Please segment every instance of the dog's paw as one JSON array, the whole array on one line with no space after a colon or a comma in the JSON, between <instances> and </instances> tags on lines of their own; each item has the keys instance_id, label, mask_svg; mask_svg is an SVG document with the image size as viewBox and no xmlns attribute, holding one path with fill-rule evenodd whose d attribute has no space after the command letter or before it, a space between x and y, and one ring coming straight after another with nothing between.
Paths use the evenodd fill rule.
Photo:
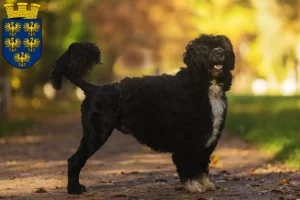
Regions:
<instances>
[{"instance_id":1,"label":"dog's paw","mask_svg":"<svg viewBox=\"0 0 300 200\"><path fill-rule=\"evenodd\" d=\"M203 176L198 179L199 183L203 185L207 191L212 191L216 189L214 184L211 182L209 180L206 175L204 176Z\"/></svg>"},{"instance_id":2,"label":"dog's paw","mask_svg":"<svg viewBox=\"0 0 300 200\"><path fill-rule=\"evenodd\" d=\"M86 187L83 185L80 184L76 185L68 185L67 191L68 189L68 194L83 194L81 193L86 192Z\"/></svg>"},{"instance_id":3,"label":"dog's paw","mask_svg":"<svg viewBox=\"0 0 300 200\"><path fill-rule=\"evenodd\" d=\"M194 180L189 180L185 182L184 185L185 189L192 193L202 193L206 191L206 189L204 185L198 181Z\"/></svg>"}]
</instances>

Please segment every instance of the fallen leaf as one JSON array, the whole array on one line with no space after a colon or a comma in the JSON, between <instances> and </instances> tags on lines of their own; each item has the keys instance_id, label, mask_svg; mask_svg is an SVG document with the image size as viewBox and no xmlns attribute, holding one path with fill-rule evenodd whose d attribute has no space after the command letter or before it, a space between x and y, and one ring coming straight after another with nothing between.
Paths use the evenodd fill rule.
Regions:
<instances>
[{"instance_id":1,"label":"fallen leaf","mask_svg":"<svg viewBox=\"0 0 300 200\"><path fill-rule=\"evenodd\" d=\"M221 188L220 190L223 192L228 191L228 188Z\"/></svg>"},{"instance_id":2,"label":"fallen leaf","mask_svg":"<svg viewBox=\"0 0 300 200\"><path fill-rule=\"evenodd\" d=\"M17 164L17 162L15 161L8 161L7 160L6 165L11 166L13 166Z\"/></svg>"},{"instance_id":3,"label":"fallen leaf","mask_svg":"<svg viewBox=\"0 0 300 200\"><path fill-rule=\"evenodd\" d=\"M43 188L39 188L34 192L37 193L47 193L47 191Z\"/></svg>"},{"instance_id":4,"label":"fallen leaf","mask_svg":"<svg viewBox=\"0 0 300 200\"><path fill-rule=\"evenodd\" d=\"M34 164L33 167L38 168L43 166L45 164L41 162L38 162Z\"/></svg>"},{"instance_id":5,"label":"fallen leaf","mask_svg":"<svg viewBox=\"0 0 300 200\"><path fill-rule=\"evenodd\" d=\"M57 177L54 178L58 180L63 180L65 178L61 176L57 176Z\"/></svg>"},{"instance_id":6,"label":"fallen leaf","mask_svg":"<svg viewBox=\"0 0 300 200\"><path fill-rule=\"evenodd\" d=\"M211 158L211 160L212 164L216 165L218 163L220 156L216 155L212 155Z\"/></svg>"},{"instance_id":7,"label":"fallen leaf","mask_svg":"<svg viewBox=\"0 0 300 200\"><path fill-rule=\"evenodd\" d=\"M288 185L289 183L290 182L286 179L281 179L280 182L280 184L284 185Z\"/></svg>"},{"instance_id":8,"label":"fallen leaf","mask_svg":"<svg viewBox=\"0 0 300 200\"><path fill-rule=\"evenodd\" d=\"M142 161L140 159L136 159L134 160L129 160L121 161L120 164L123 165L128 165L140 163Z\"/></svg>"}]
</instances>

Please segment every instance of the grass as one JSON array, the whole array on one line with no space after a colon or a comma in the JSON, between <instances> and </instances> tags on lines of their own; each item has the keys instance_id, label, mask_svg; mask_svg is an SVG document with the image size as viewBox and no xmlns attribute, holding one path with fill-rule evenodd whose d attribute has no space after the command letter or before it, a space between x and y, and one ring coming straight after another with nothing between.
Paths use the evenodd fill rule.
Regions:
<instances>
[{"instance_id":1,"label":"grass","mask_svg":"<svg viewBox=\"0 0 300 200\"><path fill-rule=\"evenodd\" d=\"M19 132L23 130L31 127L37 121L48 119L60 115L77 112L79 111L81 102L74 100L68 101L64 100L58 101L48 101L44 99L38 99L30 100L17 97L15 98L13 103L14 105L14 109L10 114L8 119L2 120L0 122L0 137L6 136L14 132Z\"/></svg>"},{"instance_id":2,"label":"grass","mask_svg":"<svg viewBox=\"0 0 300 200\"><path fill-rule=\"evenodd\" d=\"M31 127L33 125L34 121L30 119L25 119L23 120L5 120L0 122L0 137L2 137L6 136L10 133L16 131L22 130Z\"/></svg>"},{"instance_id":3,"label":"grass","mask_svg":"<svg viewBox=\"0 0 300 200\"><path fill-rule=\"evenodd\" d=\"M267 153L274 155L274 160L283 161L290 167L300 169L300 96L288 97L260 96L259 97L253 96L229 96L229 108L228 117L226 125L227 129L234 134L243 138L260 149Z\"/></svg>"},{"instance_id":4,"label":"grass","mask_svg":"<svg viewBox=\"0 0 300 200\"><path fill-rule=\"evenodd\" d=\"M49 101L41 99L35 99L35 101L23 100L22 105L23 106L18 106L18 99L15 103L15 108L13 112L14 117L22 118L26 117L27 118L32 118L37 120L46 118L51 117L49 118L70 113L79 112L80 110L80 106L81 102L79 101L68 100L53 101ZM36 103L31 103L34 102Z\"/></svg>"}]
</instances>

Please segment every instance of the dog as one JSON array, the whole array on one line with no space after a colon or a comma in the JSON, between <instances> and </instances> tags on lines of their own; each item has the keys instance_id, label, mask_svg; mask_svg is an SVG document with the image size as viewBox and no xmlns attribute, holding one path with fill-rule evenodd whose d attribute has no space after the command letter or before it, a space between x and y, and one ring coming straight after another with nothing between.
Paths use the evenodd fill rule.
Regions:
<instances>
[{"instance_id":1,"label":"dog","mask_svg":"<svg viewBox=\"0 0 300 200\"><path fill-rule=\"evenodd\" d=\"M121 132L133 136L142 144L150 147L154 150L160 152L170 152L180 180L188 191L201 193L215 188L214 184L208 180L210 157L217 144L224 126L228 105L225 93L230 90L232 83L232 76L231 72L234 68L235 62L235 56L231 42L226 35L212 35L202 34L190 42L186 47L183 59L187 67L182 69L175 75L148 76L131 78L127 77L120 81L100 86L96 86L85 81L82 77L96 64L101 63L100 59L101 53L98 47L92 43L82 42L76 42L70 45L67 51L62 54L54 63L51 78L52 85L56 89L61 89L64 76L83 90L86 96L81 106L83 134L78 151L68 159L68 183L67 190L69 194L79 194L85 192L87 188L79 183L79 174L86 162L108 139L115 128Z\"/></svg>"}]
</instances>

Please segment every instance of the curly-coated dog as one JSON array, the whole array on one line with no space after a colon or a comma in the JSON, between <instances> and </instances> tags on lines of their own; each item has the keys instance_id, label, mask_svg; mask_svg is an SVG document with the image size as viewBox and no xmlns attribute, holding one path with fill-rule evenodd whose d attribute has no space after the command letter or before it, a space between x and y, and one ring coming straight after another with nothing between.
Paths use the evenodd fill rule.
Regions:
<instances>
[{"instance_id":1,"label":"curly-coated dog","mask_svg":"<svg viewBox=\"0 0 300 200\"><path fill-rule=\"evenodd\" d=\"M81 42L71 44L67 51L54 63L51 79L54 88L58 89L62 88L63 75L84 91L86 95L81 107L83 134L80 145L76 153L68 159L68 194L79 194L87 190L79 182L79 174L89 157L93 155L107 140L115 128L125 134L133 135L141 144L146 145L159 152L171 152L173 161L176 166L179 178L189 192L202 192L215 189L214 184L208 180L208 168L210 161L210 157L217 144L224 126L227 107L226 91L230 90L232 82L232 75L230 71L234 69L235 57L230 39L223 35L210 35L202 34L187 45L184 55L184 62L187 67L182 69L175 75L148 76L137 78L127 78L115 83L99 86L92 85L83 80L82 76L92 68L95 64L100 63L100 50L94 44Z\"/></svg>"}]
</instances>

